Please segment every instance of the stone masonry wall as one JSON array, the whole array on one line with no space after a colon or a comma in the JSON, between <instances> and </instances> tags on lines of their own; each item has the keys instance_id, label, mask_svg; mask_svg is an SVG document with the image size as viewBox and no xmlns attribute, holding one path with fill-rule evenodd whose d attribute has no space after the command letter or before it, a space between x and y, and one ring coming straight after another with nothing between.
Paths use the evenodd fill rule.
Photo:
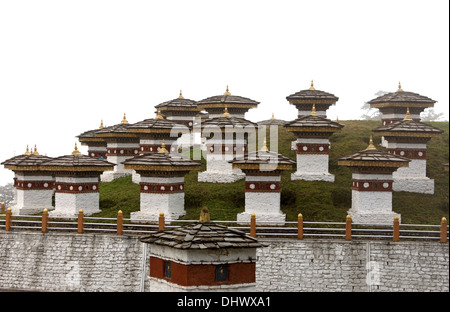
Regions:
<instances>
[{"instance_id":1,"label":"stone masonry wall","mask_svg":"<svg viewBox=\"0 0 450 312\"><path fill-rule=\"evenodd\" d=\"M268 246L257 250L256 281L256 291L329 292L333 291L358 292L374 291L383 292L412 291L449 291L449 245L433 241L403 241L395 243L390 241L347 241L328 239L317 240L313 239L298 240L288 239L262 239ZM140 242L137 237L102 234L48 233L18 231L6 232L0 229L0 288L9 289L47 291L125 291L130 292L149 291L149 257L146 245Z\"/></svg>"}]
</instances>

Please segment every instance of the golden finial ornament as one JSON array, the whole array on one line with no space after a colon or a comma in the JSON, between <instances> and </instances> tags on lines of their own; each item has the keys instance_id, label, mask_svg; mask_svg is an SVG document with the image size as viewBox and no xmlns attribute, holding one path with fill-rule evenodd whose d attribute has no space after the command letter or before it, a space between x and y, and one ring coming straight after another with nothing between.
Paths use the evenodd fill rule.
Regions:
<instances>
[{"instance_id":1,"label":"golden finial ornament","mask_svg":"<svg viewBox=\"0 0 450 312\"><path fill-rule=\"evenodd\" d=\"M99 127L99 129L103 129L104 128L103 121L102 119Z\"/></svg>"},{"instance_id":2,"label":"golden finial ornament","mask_svg":"<svg viewBox=\"0 0 450 312\"><path fill-rule=\"evenodd\" d=\"M34 147L34 152L31 154L35 155L39 155L39 154L37 151L36 143Z\"/></svg>"},{"instance_id":3,"label":"golden finial ornament","mask_svg":"<svg viewBox=\"0 0 450 312\"><path fill-rule=\"evenodd\" d=\"M164 119L163 114L162 116L161 112L159 108L157 111L156 119Z\"/></svg>"},{"instance_id":4,"label":"golden finial ornament","mask_svg":"<svg viewBox=\"0 0 450 312\"><path fill-rule=\"evenodd\" d=\"M368 150L377 150L373 143L372 135L371 137L370 135L369 146L365 149Z\"/></svg>"},{"instance_id":5,"label":"golden finial ornament","mask_svg":"<svg viewBox=\"0 0 450 312\"><path fill-rule=\"evenodd\" d=\"M166 147L165 142L165 140L163 139L161 147L158 152L159 153L168 153L168 150L164 147Z\"/></svg>"},{"instance_id":6,"label":"golden finial ornament","mask_svg":"<svg viewBox=\"0 0 450 312\"><path fill-rule=\"evenodd\" d=\"M74 152L73 150L72 155L81 155L81 154L78 149L77 147L77 143L75 143Z\"/></svg>"},{"instance_id":7,"label":"golden finial ornament","mask_svg":"<svg viewBox=\"0 0 450 312\"><path fill-rule=\"evenodd\" d=\"M226 91L224 94L225 95L231 95L231 92L230 94L228 86L227 84Z\"/></svg>"},{"instance_id":8,"label":"golden finial ornament","mask_svg":"<svg viewBox=\"0 0 450 312\"><path fill-rule=\"evenodd\" d=\"M266 138L264 138L262 147L261 147L260 151L268 152L269 150L267 146L267 143Z\"/></svg>"},{"instance_id":9,"label":"golden finial ornament","mask_svg":"<svg viewBox=\"0 0 450 312\"><path fill-rule=\"evenodd\" d=\"M409 121L413 120L410 114L409 108L408 106L406 114L403 120L408 121Z\"/></svg>"},{"instance_id":10,"label":"golden finial ornament","mask_svg":"<svg viewBox=\"0 0 450 312\"><path fill-rule=\"evenodd\" d=\"M313 104L312 109L311 116L317 116L316 107L315 109L315 104Z\"/></svg>"},{"instance_id":11,"label":"golden finial ornament","mask_svg":"<svg viewBox=\"0 0 450 312\"><path fill-rule=\"evenodd\" d=\"M126 118L126 114L124 112L123 119L121 122L123 124L128 124L128 122Z\"/></svg>"},{"instance_id":12,"label":"golden finial ornament","mask_svg":"<svg viewBox=\"0 0 450 312\"><path fill-rule=\"evenodd\" d=\"M315 90L313 80L311 80L311 84L309 90Z\"/></svg>"},{"instance_id":13,"label":"golden finial ornament","mask_svg":"<svg viewBox=\"0 0 450 312\"><path fill-rule=\"evenodd\" d=\"M210 222L210 216L208 208L205 205L201 210L200 217L199 221L202 222Z\"/></svg>"},{"instance_id":14,"label":"golden finial ornament","mask_svg":"<svg viewBox=\"0 0 450 312\"><path fill-rule=\"evenodd\" d=\"M273 112L272 115L271 120L275 120L275 117Z\"/></svg>"},{"instance_id":15,"label":"golden finial ornament","mask_svg":"<svg viewBox=\"0 0 450 312\"><path fill-rule=\"evenodd\" d=\"M184 99L183 94L182 96L182 91L181 89L179 95L178 99Z\"/></svg>"},{"instance_id":16,"label":"golden finial ornament","mask_svg":"<svg viewBox=\"0 0 450 312\"><path fill-rule=\"evenodd\" d=\"M398 84L398 88L397 92L403 92L404 91L401 86L401 85L400 81Z\"/></svg>"},{"instance_id":17,"label":"golden finial ornament","mask_svg":"<svg viewBox=\"0 0 450 312\"><path fill-rule=\"evenodd\" d=\"M24 154L26 155L30 155L31 154L29 150L29 146L27 144L26 151Z\"/></svg>"},{"instance_id":18,"label":"golden finial ornament","mask_svg":"<svg viewBox=\"0 0 450 312\"><path fill-rule=\"evenodd\" d=\"M221 117L230 117L231 116L228 112L227 106L225 106L224 111L224 112Z\"/></svg>"}]
</instances>

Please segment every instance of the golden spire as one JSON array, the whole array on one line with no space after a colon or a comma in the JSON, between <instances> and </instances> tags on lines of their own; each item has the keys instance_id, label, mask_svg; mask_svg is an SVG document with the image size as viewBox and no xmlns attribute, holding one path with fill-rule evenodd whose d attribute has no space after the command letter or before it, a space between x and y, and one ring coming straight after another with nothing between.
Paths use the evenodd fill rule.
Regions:
<instances>
[{"instance_id":1,"label":"golden spire","mask_svg":"<svg viewBox=\"0 0 450 312\"><path fill-rule=\"evenodd\" d=\"M273 112L272 115L271 119L274 120L275 120L275 117Z\"/></svg>"},{"instance_id":2,"label":"golden spire","mask_svg":"<svg viewBox=\"0 0 450 312\"><path fill-rule=\"evenodd\" d=\"M161 113L160 109L158 109L156 117L156 119L164 119L163 115Z\"/></svg>"},{"instance_id":3,"label":"golden spire","mask_svg":"<svg viewBox=\"0 0 450 312\"><path fill-rule=\"evenodd\" d=\"M169 153L167 149L165 148L166 144L165 146L165 140L163 139L161 147L159 151L157 152L160 153Z\"/></svg>"},{"instance_id":4,"label":"golden spire","mask_svg":"<svg viewBox=\"0 0 450 312\"><path fill-rule=\"evenodd\" d=\"M313 80L311 80L311 85L309 89L310 90L315 90Z\"/></svg>"},{"instance_id":5,"label":"golden spire","mask_svg":"<svg viewBox=\"0 0 450 312\"><path fill-rule=\"evenodd\" d=\"M403 120L408 121L413 120L410 114L409 108L408 106L406 113L406 114Z\"/></svg>"},{"instance_id":6,"label":"golden spire","mask_svg":"<svg viewBox=\"0 0 450 312\"><path fill-rule=\"evenodd\" d=\"M200 220L198 221L203 222L210 222L210 217L208 208L205 205L201 210L200 216Z\"/></svg>"},{"instance_id":7,"label":"golden spire","mask_svg":"<svg viewBox=\"0 0 450 312\"><path fill-rule=\"evenodd\" d=\"M185 99L184 98L182 94L182 90L180 90L179 97L177 98L181 99Z\"/></svg>"},{"instance_id":8,"label":"golden spire","mask_svg":"<svg viewBox=\"0 0 450 312\"><path fill-rule=\"evenodd\" d=\"M77 143L75 143L74 152L73 150L72 155L81 155L81 154L78 149L77 147Z\"/></svg>"},{"instance_id":9,"label":"golden spire","mask_svg":"<svg viewBox=\"0 0 450 312\"><path fill-rule=\"evenodd\" d=\"M231 95L231 92L230 94L228 86L227 84L226 91L224 94L225 95Z\"/></svg>"},{"instance_id":10,"label":"golden spire","mask_svg":"<svg viewBox=\"0 0 450 312\"><path fill-rule=\"evenodd\" d=\"M104 128L103 121L102 119L99 127L99 129L103 129Z\"/></svg>"},{"instance_id":11,"label":"golden spire","mask_svg":"<svg viewBox=\"0 0 450 312\"><path fill-rule=\"evenodd\" d=\"M123 124L128 124L128 121L126 119L126 115L124 112L123 120L120 122Z\"/></svg>"},{"instance_id":12,"label":"golden spire","mask_svg":"<svg viewBox=\"0 0 450 312\"><path fill-rule=\"evenodd\" d=\"M267 146L266 138L264 138L262 147L261 147L260 151L268 152L269 150Z\"/></svg>"},{"instance_id":13,"label":"golden spire","mask_svg":"<svg viewBox=\"0 0 450 312\"><path fill-rule=\"evenodd\" d=\"M399 81L398 88L397 92L403 92L403 90L401 86L401 84Z\"/></svg>"},{"instance_id":14,"label":"golden spire","mask_svg":"<svg viewBox=\"0 0 450 312\"><path fill-rule=\"evenodd\" d=\"M28 145L27 144L26 151L24 154L26 155L30 155L32 153L30 153Z\"/></svg>"},{"instance_id":15,"label":"golden spire","mask_svg":"<svg viewBox=\"0 0 450 312\"><path fill-rule=\"evenodd\" d=\"M227 106L225 105L224 113L223 113L221 117L230 117L231 116L228 112Z\"/></svg>"},{"instance_id":16,"label":"golden spire","mask_svg":"<svg viewBox=\"0 0 450 312\"><path fill-rule=\"evenodd\" d=\"M315 108L315 104L313 104L312 111L310 115L313 116L317 116L317 113Z\"/></svg>"},{"instance_id":17,"label":"golden spire","mask_svg":"<svg viewBox=\"0 0 450 312\"><path fill-rule=\"evenodd\" d=\"M372 135L370 136L369 145L366 149L367 150L377 150L373 143Z\"/></svg>"},{"instance_id":18,"label":"golden spire","mask_svg":"<svg viewBox=\"0 0 450 312\"><path fill-rule=\"evenodd\" d=\"M39 155L39 154L37 151L36 143L34 147L34 152L31 154L35 155Z\"/></svg>"}]
</instances>

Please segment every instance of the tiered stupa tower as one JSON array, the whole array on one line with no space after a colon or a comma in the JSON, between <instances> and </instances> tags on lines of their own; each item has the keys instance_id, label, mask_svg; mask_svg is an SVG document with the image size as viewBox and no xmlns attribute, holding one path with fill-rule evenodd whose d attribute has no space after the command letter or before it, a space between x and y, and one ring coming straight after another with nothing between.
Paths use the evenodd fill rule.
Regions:
<instances>
[{"instance_id":1,"label":"tiered stupa tower","mask_svg":"<svg viewBox=\"0 0 450 312\"><path fill-rule=\"evenodd\" d=\"M45 209L49 210L53 210L52 202L52 198L54 191L54 178L51 173L47 172L41 170L40 165L52 159L52 158L38 154L36 146L33 152L30 152L27 145L26 151L23 155L19 155L9 159L1 163L5 168L13 171L15 175L14 180L15 195L13 202L9 203L13 214L22 215L32 214L41 212Z\"/></svg>"},{"instance_id":2,"label":"tiered stupa tower","mask_svg":"<svg viewBox=\"0 0 450 312\"><path fill-rule=\"evenodd\" d=\"M354 222L359 223L374 223L391 224L396 216L400 219L400 215L392 211L392 189L393 179L392 175L398 168L407 167L410 160L404 157L398 156L385 152L377 150L374 145L371 136L369 146L364 150L338 159L338 165L349 167L352 172L352 206L348 213Z\"/></svg>"},{"instance_id":3,"label":"tiered stupa tower","mask_svg":"<svg viewBox=\"0 0 450 312\"><path fill-rule=\"evenodd\" d=\"M264 140L263 148L259 151L255 152L250 152L243 157L231 161L233 168L242 170L245 174L245 212L237 214L237 219L238 223L250 223L251 215L254 213L256 217L256 223L260 223L261 221L265 224L278 225L285 225L285 215L281 210L281 174L283 170L292 170L295 162L289 158L275 152L269 151Z\"/></svg>"},{"instance_id":4,"label":"tiered stupa tower","mask_svg":"<svg viewBox=\"0 0 450 312\"><path fill-rule=\"evenodd\" d=\"M150 263L149 283L151 292L172 291L255 291L256 281L256 249L264 246L255 239L240 231L229 229L225 226L211 222L207 208L203 208L200 222L192 223L172 229L166 229L139 240L149 245Z\"/></svg>"},{"instance_id":5,"label":"tiered stupa tower","mask_svg":"<svg viewBox=\"0 0 450 312\"><path fill-rule=\"evenodd\" d=\"M284 125L287 131L294 133L297 137L296 143L297 165L297 171L291 175L291 180L321 181L334 182L334 175L329 173L329 155L330 143L329 138L332 134L341 130L345 126L337 122L333 121L318 115L315 108L315 104L312 104L312 110L309 115L303 115L294 121L288 122Z\"/></svg>"},{"instance_id":6,"label":"tiered stupa tower","mask_svg":"<svg viewBox=\"0 0 450 312\"><path fill-rule=\"evenodd\" d=\"M127 160L123 163L126 169L135 170L140 176L140 211L131 213L130 219L133 221L141 221L143 220L157 222L161 212L170 220L175 220L186 213L184 206L184 185L184 176L193 170L200 170L201 163L188 158L182 157L177 154L172 154L167 150L164 141L158 152L146 153Z\"/></svg>"},{"instance_id":7,"label":"tiered stupa tower","mask_svg":"<svg viewBox=\"0 0 450 312\"><path fill-rule=\"evenodd\" d=\"M400 82L399 83L397 91L385 94L369 101L368 102L371 108L377 108L382 114L382 126L387 125L394 122L403 120L407 109L409 109L411 118L416 121L420 121L420 115L426 108L433 107L436 101L416 93L405 91L402 88Z\"/></svg>"},{"instance_id":8,"label":"tiered stupa tower","mask_svg":"<svg viewBox=\"0 0 450 312\"><path fill-rule=\"evenodd\" d=\"M108 161L115 164L114 170L110 172L106 172L102 175L101 180L103 182L110 182L118 178L128 176L132 174L132 171L124 169L122 162L139 154L139 138L134 134L127 131L127 130L130 125L127 120L125 113L121 122L121 123L101 129L95 133L94 137L103 139L107 144L107 152L106 157Z\"/></svg>"},{"instance_id":9,"label":"tiered stupa tower","mask_svg":"<svg viewBox=\"0 0 450 312\"><path fill-rule=\"evenodd\" d=\"M429 194L434 194L434 180L427 177L427 142L443 133L443 130L421 122L416 119L412 119L408 107L406 114L403 120L393 122L377 128L372 131L377 134L383 136L386 142L387 151L392 154L402 156L411 160L408 167L399 169L393 173L394 182L393 187L393 191L402 191Z\"/></svg>"},{"instance_id":10,"label":"tiered stupa tower","mask_svg":"<svg viewBox=\"0 0 450 312\"><path fill-rule=\"evenodd\" d=\"M76 143L75 148L71 155L67 155L55 158L40 164L40 170L52 174L55 178L55 209L49 213L51 216L72 217L78 214L79 210L83 210L84 215L90 215L100 212L99 205L99 188L100 176L104 171L113 170L115 164L102 160L83 155L79 152Z\"/></svg>"},{"instance_id":11,"label":"tiered stupa tower","mask_svg":"<svg viewBox=\"0 0 450 312\"><path fill-rule=\"evenodd\" d=\"M257 124L249 121L243 118L231 116L228 111L226 106L221 116L210 119L202 123L202 137L206 139L206 171L198 173L198 182L227 183L231 183L244 178L245 174L239 169L233 169L232 164L228 162L238 156L243 156L247 151L249 137L254 135L256 140Z\"/></svg>"}]
</instances>

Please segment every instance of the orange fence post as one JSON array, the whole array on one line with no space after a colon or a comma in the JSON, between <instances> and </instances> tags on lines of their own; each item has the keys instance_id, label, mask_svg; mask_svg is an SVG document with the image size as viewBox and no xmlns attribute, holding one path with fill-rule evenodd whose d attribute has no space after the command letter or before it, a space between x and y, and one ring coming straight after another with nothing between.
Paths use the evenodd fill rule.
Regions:
<instances>
[{"instance_id":1,"label":"orange fence post","mask_svg":"<svg viewBox=\"0 0 450 312\"><path fill-rule=\"evenodd\" d=\"M250 236L255 238L256 236L256 217L254 213L251 214L250 232Z\"/></svg>"},{"instance_id":2,"label":"orange fence post","mask_svg":"<svg viewBox=\"0 0 450 312\"><path fill-rule=\"evenodd\" d=\"M394 242L398 242L399 240L399 220L398 216L396 216L394 217L393 228L393 240Z\"/></svg>"},{"instance_id":3,"label":"orange fence post","mask_svg":"<svg viewBox=\"0 0 450 312\"><path fill-rule=\"evenodd\" d=\"M84 214L82 209L79 210L78 219L78 233L80 234L84 233Z\"/></svg>"},{"instance_id":4,"label":"orange fence post","mask_svg":"<svg viewBox=\"0 0 450 312\"><path fill-rule=\"evenodd\" d=\"M12 215L11 208L8 208L5 215L5 231L9 231L11 230L12 220Z\"/></svg>"},{"instance_id":5,"label":"orange fence post","mask_svg":"<svg viewBox=\"0 0 450 312\"><path fill-rule=\"evenodd\" d=\"M351 230L352 232L352 220L350 215L348 215L346 216L346 220L345 231L346 229L345 236L345 240L346 240L350 241L352 237Z\"/></svg>"},{"instance_id":6,"label":"orange fence post","mask_svg":"<svg viewBox=\"0 0 450 312\"><path fill-rule=\"evenodd\" d=\"M444 216L441 220L440 235L440 242L442 243L446 243L447 241L447 220Z\"/></svg>"},{"instance_id":7,"label":"orange fence post","mask_svg":"<svg viewBox=\"0 0 450 312\"><path fill-rule=\"evenodd\" d=\"M303 217L301 213L299 213L298 216L298 239L302 240L303 238Z\"/></svg>"},{"instance_id":8,"label":"orange fence post","mask_svg":"<svg viewBox=\"0 0 450 312\"><path fill-rule=\"evenodd\" d=\"M158 230L160 231L164 229L165 225L165 220L164 213L162 212L160 212L159 219L159 225Z\"/></svg>"},{"instance_id":9,"label":"orange fence post","mask_svg":"<svg viewBox=\"0 0 450 312\"><path fill-rule=\"evenodd\" d=\"M118 211L117 220L117 235L122 235L123 233L123 214L121 210Z\"/></svg>"},{"instance_id":10,"label":"orange fence post","mask_svg":"<svg viewBox=\"0 0 450 312\"><path fill-rule=\"evenodd\" d=\"M47 233L48 231L48 215L49 217L48 210L46 209L44 209L42 215L42 233Z\"/></svg>"},{"instance_id":11,"label":"orange fence post","mask_svg":"<svg viewBox=\"0 0 450 312\"><path fill-rule=\"evenodd\" d=\"M1 208L0 212L5 212L5 204L3 201L1 204Z\"/></svg>"}]
</instances>

